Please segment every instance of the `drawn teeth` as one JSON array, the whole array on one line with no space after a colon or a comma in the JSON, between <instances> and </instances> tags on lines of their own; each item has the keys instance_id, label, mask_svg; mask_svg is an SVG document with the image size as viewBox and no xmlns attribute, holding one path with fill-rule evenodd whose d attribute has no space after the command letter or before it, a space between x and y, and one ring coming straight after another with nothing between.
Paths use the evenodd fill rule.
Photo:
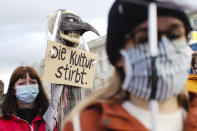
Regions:
<instances>
[{"instance_id":1,"label":"drawn teeth","mask_svg":"<svg viewBox=\"0 0 197 131\"><path fill-rule=\"evenodd\" d=\"M80 34L78 32L74 31L70 31L69 33L65 34L64 35L63 31L60 31L60 37L62 37L64 39L74 43L79 44L80 40Z\"/></svg>"},{"instance_id":2,"label":"drawn teeth","mask_svg":"<svg viewBox=\"0 0 197 131\"><path fill-rule=\"evenodd\" d=\"M72 32L67 33L69 34L65 34L63 35L68 35L70 37L76 37L77 38L81 36L76 32L72 31Z\"/></svg>"}]
</instances>

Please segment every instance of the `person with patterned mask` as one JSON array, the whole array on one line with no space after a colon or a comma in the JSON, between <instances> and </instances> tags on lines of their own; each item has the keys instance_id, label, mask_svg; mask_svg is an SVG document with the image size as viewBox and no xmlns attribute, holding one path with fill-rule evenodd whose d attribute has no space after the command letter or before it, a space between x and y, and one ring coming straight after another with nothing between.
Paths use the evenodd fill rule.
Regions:
<instances>
[{"instance_id":1,"label":"person with patterned mask","mask_svg":"<svg viewBox=\"0 0 197 131\"><path fill-rule=\"evenodd\" d=\"M109 13L108 20L107 38L106 45L107 54L111 63L115 68L115 73L112 77L107 88L103 88L94 95L75 108L66 121L63 128L64 131L70 131L79 129L83 131L87 130L102 131L112 130L139 131L146 131L150 130L155 131L191 131L196 130L197 111L196 100L192 101L195 102L189 106L188 93L185 89L185 83L188 77L191 60L191 54L189 53L187 41L187 35L191 30L191 26L189 20L182 7L186 5L185 3L171 0L154 0L116 0L112 6ZM155 24L157 29L153 38L157 38L155 46L157 51L156 55L152 56L151 47L152 41L148 38L152 38L149 31L155 31L149 28L149 27ZM156 24L149 21L152 14L147 12L156 7L157 11L153 12L158 14L151 18L156 19Z\"/></svg>"}]
</instances>

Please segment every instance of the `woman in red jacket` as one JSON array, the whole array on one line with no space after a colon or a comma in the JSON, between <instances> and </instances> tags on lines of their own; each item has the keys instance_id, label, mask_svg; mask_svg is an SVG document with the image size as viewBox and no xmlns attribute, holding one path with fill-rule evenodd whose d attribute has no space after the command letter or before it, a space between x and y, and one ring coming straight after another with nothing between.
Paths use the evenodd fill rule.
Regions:
<instances>
[{"instance_id":1,"label":"woman in red jacket","mask_svg":"<svg viewBox=\"0 0 197 131\"><path fill-rule=\"evenodd\" d=\"M190 67L191 55L188 50L187 40L187 36L191 28L188 18L182 9L187 3L183 4L184 2L177 4L170 0L166 2L163 0L116 0L109 13L106 47L108 56L110 61L115 67L115 72L107 88L101 88L101 91L86 100L79 106L68 116L63 128L64 131L71 131L75 130L88 131L146 131L150 130L155 131L181 131L185 130L190 131L197 130L197 99L189 106L184 84L187 79ZM157 52L150 52L150 46L151 42L148 42L148 38L157 38L156 33L152 37L148 34L149 26L155 25L155 23L148 23L148 6L154 15L155 4L149 4L154 1L157 6L157 30L158 40L155 45Z\"/></svg>"},{"instance_id":2,"label":"woman in red jacket","mask_svg":"<svg viewBox=\"0 0 197 131\"><path fill-rule=\"evenodd\" d=\"M40 79L38 75L34 69L28 66L18 66L20 67L16 68L12 75L10 79L8 90L6 95L2 106L2 110L3 116L1 116L0 121L0 131L45 131L45 122L42 117L48 107L49 103L49 101L45 92L42 84Z\"/></svg>"}]
</instances>

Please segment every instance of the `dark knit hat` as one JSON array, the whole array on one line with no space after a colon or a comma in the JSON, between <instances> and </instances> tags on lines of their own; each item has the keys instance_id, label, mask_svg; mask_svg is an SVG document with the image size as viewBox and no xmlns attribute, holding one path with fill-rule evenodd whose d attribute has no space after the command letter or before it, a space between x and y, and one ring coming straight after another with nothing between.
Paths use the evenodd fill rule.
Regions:
<instances>
[{"instance_id":1,"label":"dark knit hat","mask_svg":"<svg viewBox=\"0 0 197 131\"><path fill-rule=\"evenodd\" d=\"M123 43L124 38L125 34L132 30L133 29L138 25L146 20L147 20L148 11L147 4L143 4L148 3L147 0L138 0L139 1L144 1L144 3L143 2L139 4L140 3L132 2L137 0L134 0L116 0L114 4L112 6L109 13L108 20L107 39L106 48L109 59L112 64L115 65L120 56L119 50L125 46L125 43ZM177 18L183 21L186 31L186 36L191 29L191 28L189 20L186 14L180 9L162 7L160 6L162 3L157 2L157 15L160 16L172 16Z\"/></svg>"}]
</instances>

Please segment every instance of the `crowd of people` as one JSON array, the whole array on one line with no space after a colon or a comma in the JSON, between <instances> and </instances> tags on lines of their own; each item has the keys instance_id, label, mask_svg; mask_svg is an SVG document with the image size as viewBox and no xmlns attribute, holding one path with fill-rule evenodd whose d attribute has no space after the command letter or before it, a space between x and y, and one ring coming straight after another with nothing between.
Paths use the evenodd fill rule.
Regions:
<instances>
[{"instance_id":1,"label":"crowd of people","mask_svg":"<svg viewBox=\"0 0 197 131\"><path fill-rule=\"evenodd\" d=\"M197 131L197 100L196 96L197 90L197 53L195 52L191 55L188 44L188 35L192 28L188 17L182 8L171 8L163 5L162 1L156 2L157 6L157 55L153 56L150 51L149 17L148 12L150 1L144 0L139 1L133 0L116 0L109 11L108 20L106 47L108 57L115 70L113 76L109 79L107 88L102 88L89 96L74 108L66 118L62 128L57 126L52 130L75 131L146 131L150 130L157 131ZM20 66L15 69L11 76L7 92L2 105L2 114L0 120L0 131L8 131L12 130L23 131L29 130L42 131L46 130L46 125L43 116L49 105L49 100L45 92L40 78L34 69L29 66Z\"/></svg>"}]
</instances>

